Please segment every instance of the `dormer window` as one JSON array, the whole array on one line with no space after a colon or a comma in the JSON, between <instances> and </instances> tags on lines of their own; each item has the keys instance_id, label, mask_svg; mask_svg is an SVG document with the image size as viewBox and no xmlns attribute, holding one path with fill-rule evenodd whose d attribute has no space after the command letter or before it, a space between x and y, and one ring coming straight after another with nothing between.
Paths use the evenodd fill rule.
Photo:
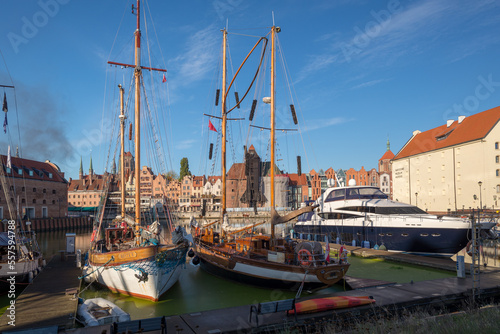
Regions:
<instances>
[{"instance_id":1,"label":"dormer window","mask_svg":"<svg viewBox=\"0 0 500 334\"><path fill-rule=\"evenodd\" d=\"M29 176L33 176L33 170L29 170Z\"/></svg>"},{"instance_id":2,"label":"dormer window","mask_svg":"<svg viewBox=\"0 0 500 334\"><path fill-rule=\"evenodd\" d=\"M11 173L11 168L10 167L6 167L6 173Z\"/></svg>"},{"instance_id":3,"label":"dormer window","mask_svg":"<svg viewBox=\"0 0 500 334\"><path fill-rule=\"evenodd\" d=\"M453 129L447 132L442 135L436 137L436 140L439 141L446 139L453 131L455 129Z\"/></svg>"}]
</instances>

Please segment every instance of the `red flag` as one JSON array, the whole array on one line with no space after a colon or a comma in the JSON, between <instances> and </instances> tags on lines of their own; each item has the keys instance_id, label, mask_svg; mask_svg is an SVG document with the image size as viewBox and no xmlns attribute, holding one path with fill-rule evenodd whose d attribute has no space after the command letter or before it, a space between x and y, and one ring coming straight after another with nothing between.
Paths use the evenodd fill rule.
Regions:
<instances>
[{"instance_id":1,"label":"red flag","mask_svg":"<svg viewBox=\"0 0 500 334\"><path fill-rule=\"evenodd\" d=\"M167 81L166 78L165 74L163 74L162 84L163 83L165 83Z\"/></svg>"},{"instance_id":2,"label":"red flag","mask_svg":"<svg viewBox=\"0 0 500 334\"><path fill-rule=\"evenodd\" d=\"M209 130L211 130L217 132L216 128L215 127L211 122L209 118Z\"/></svg>"}]
</instances>

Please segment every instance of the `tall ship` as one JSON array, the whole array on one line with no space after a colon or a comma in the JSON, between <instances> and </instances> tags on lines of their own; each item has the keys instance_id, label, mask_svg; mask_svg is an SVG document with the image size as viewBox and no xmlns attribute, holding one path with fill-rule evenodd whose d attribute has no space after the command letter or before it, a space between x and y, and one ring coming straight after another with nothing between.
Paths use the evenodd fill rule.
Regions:
<instances>
[{"instance_id":1,"label":"tall ship","mask_svg":"<svg viewBox=\"0 0 500 334\"><path fill-rule=\"evenodd\" d=\"M171 231L171 241L166 243L161 232L161 225L158 219L147 225L144 221L144 213L141 209L141 189L140 185L141 157L141 113L141 90L143 86L143 70L166 72L163 69L141 66L141 34L140 23L141 13L140 8L141 1L137 0L137 4L133 11L137 18L137 26L135 32L135 47L134 64L130 65L112 62L107 62L113 65L117 65L123 68L133 68L133 89L135 101L134 118L135 175L134 186L134 216L130 216L126 208L126 179L124 161L125 152L124 148L125 126L126 116L124 112L124 88L119 84L120 96L120 165L120 172L121 214L110 223L106 224L104 217L106 200L108 195L108 189L106 189L97 215L94 230L92 234L88 260L84 268L82 277L89 283L96 282L115 292L147 300L156 301L177 282L182 270L185 266L187 249L189 245L183 228L179 227ZM109 186L110 180L105 183ZM167 217L168 223L172 221ZM132 134L132 124L130 128Z\"/></svg>"},{"instance_id":2,"label":"tall ship","mask_svg":"<svg viewBox=\"0 0 500 334\"><path fill-rule=\"evenodd\" d=\"M270 97L264 97L262 101L270 107L270 128L255 126L270 131L269 147L270 155L269 181L270 193L268 197L271 219L238 229L232 228L227 216L226 171L226 124L229 112L238 106L242 102L238 98L235 107L228 108L227 95L245 60L227 87L226 84L226 71L227 29L222 30L223 40L222 79L220 91L221 101L221 153L222 196L220 218L221 219L201 225L193 220L191 224L192 228L194 256L193 263L199 263L202 269L214 275L248 284L294 290L305 288L323 288L333 285L344 277L350 265L345 257L330 260L320 242L315 241L299 242L288 237L279 236L274 232L278 225L288 223L301 214L311 212L314 207L306 207L282 216L276 211L275 194L275 183L276 120L276 90L275 86L276 34L282 30L274 25L265 37L260 38L250 53L262 42L262 53L257 72L261 67L269 37L270 39ZM253 203L256 211L256 201L267 201L259 189L251 188L247 188L243 195L249 203ZM270 225L270 234L256 233L255 227L266 224ZM257 185L259 176L250 175L250 167L246 167L247 179L253 179ZM257 100L253 100L249 121L253 118Z\"/></svg>"},{"instance_id":3,"label":"tall ship","mask_svg":"<svg viewBox=\"0 0 500 334\"><path fill-rule=\"evenodd\" d=\"M471 239L471 220L466 217L439 216L430 214L413 205L407 204L392 200L377 187L369 186L347 186L333 187L333 182L329 182L329 188L313 203L318 209L300 216L294 228L295 232L305 238L315 238L326 235L336 241L361 246L386 249L390 251L396 251L427 255L450 257L466 247ZM496 222L481 221L481 233L485 236L489 235L488 231L495 226Z\"/></svg>"}]
</instances>

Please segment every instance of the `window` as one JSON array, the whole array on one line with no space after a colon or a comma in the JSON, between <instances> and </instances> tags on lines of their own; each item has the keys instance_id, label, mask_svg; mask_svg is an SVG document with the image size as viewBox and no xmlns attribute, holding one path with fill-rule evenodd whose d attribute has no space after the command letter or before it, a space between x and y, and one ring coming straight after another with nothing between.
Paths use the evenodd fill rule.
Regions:
<instances>
[{"instance_id":1,"label":"window","mask_svg":"<svg viewBox=\"0 0 500 334\"><path fill-rule=\"evenodd\" d=\"M7 167L6 168L6 173L11 173L11 168Z\"/></svg>"},{"instance_id":2,"label":"window","mask_svg":"<svg viewBox=\"0 0 500 334\"><path fill-rule=\"evenodd\" d=\"M33 188L33 192L36 192L36 188Z\"/></svg>"},{"instance_id":3,"label":"window","mask_svg":"<svg viewBox=\"0 0 500 334\"><path fill-rule=\"evenodd\" d=\"M32 203L35 204L36 204L36 199L33 199Z\"/></svg>"},{"instance_id":4,"label":"window","mask_svg":"<svg viewBox=\"0 0 500 334\"><path fill-rule=\"evenodd\" d=\"M44 188L42 192L45 193L46 193L46 189Z\"/></svg>"},{"instance_id":5,"label":"window","mask_svg":"<svg viewBox=\"0 0 500 334\"><path fill-rule=\"evenodd\" d=\"M52 190L52 194L56 194L56 190Z\"/></svg>"},{"instance_id":6,"label":"window","mask_svg":"<svg viewBox=\"0 0 500 334\"><path fill-rule=\"evenodd\" d=\"M500 163L500 156L496 156L496 157L495 160L496 158L496 163Z\"/></svg>"},{"instance_id":7,"label":"window","mask_svg":"<svg viewBox=\"0 0 500 334\"><path fill-rule=\"evenodd\" d=\"M495 149L498 150L499 148L499 142L495 142Z\"/></svg>"},{"instance_id":8,"label":"window","mask_svg":"<svg viewBox=\"0 0 500 334\"><path fill-rule=\"evenodd\" d=\"M33 176L33 171L31 170L29 170L29 176Z\"/></svg>"},{"instance_id":9,"label":"window","mask_svg":"<svg viewBox=\"0 0 500 334\"><path fill-rule=\"evenodd\" d=\"M48 216L48 211L47 207L42 207L42 218L47 218Z\"/></svg>"},{"instance_id":10,"label":"window","mask_svg":"<svg viewBox=\"0 0 500 334\"><path fill-rule=\"evenodd\" d=\"M500 169L497 169L496 171L496 175L497 177L500 176Z\"/></svg>"}]
</instances>

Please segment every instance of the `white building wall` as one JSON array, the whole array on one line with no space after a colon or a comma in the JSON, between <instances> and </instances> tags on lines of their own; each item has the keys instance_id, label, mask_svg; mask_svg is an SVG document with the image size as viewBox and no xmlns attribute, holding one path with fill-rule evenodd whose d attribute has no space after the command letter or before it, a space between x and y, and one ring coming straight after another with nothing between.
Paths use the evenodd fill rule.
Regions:
<instances>
[{"instance_id":1,"label":"white building wall","mask_svg":"<svg viewBox=\"0 0 500 334\"><path fill-rule=\"evenodd\" d=\"M499 149L495 149L495 143L500 141L500 126L496 125L484 139L462 144L393 161L393 183L394 199L399 201L416 205L425 210L434 211L452 211L479 207L482 200L482 206L491 209L498 209L500 200L500 176L496 176L496 170L500 168L500 143ZM482 182L480 194L478 181ZM495 156L499 156L498 164Z\"/></svg>"}]
</instances>

